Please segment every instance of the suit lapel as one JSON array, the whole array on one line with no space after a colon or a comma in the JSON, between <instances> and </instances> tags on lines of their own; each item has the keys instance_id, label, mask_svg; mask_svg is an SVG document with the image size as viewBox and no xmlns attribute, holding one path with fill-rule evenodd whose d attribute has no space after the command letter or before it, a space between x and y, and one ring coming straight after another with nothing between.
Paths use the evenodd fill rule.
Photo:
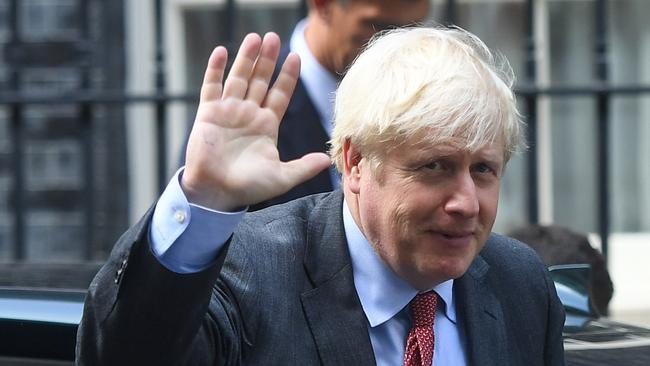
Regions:
<instances>
[{"instance_id":1,"label":"suit lapel","mask_svg":"<svg viewBox=\"0 0 650 366\"><path fill-rule=\"evenodd\" d=\"M342 204L343 200L341 190L336 190L315 208L309 219L308 226L307 249L304 260L305 269L313 287L301 294L301 301L323 365L375 365L374 356L368 332L367 320L361 306L354 286L351 262L344 233L342 215Z\"/></svg>"},{"instance_id":2,"label":"suit lapel","mask_svg":"<svg viewBox=\"0 0 650 366\"><path fill-rule=\"evenodd\" d=\"M507 351L505 323L502 308L487 280L489 265L478 255L468 270L462 277L455 281L455 290L458 301L457 310L460 314L459 321L462 330L466 334L467 345L468 365L496 365L501 366L510 364Z\"/></svg>"}]
</instances>

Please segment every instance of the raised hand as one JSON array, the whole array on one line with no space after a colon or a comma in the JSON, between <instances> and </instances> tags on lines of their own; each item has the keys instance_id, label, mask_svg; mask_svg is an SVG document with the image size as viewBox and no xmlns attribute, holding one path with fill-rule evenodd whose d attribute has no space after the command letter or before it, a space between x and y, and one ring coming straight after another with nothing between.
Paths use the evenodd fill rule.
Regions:
<instances>
[{"instance_id":1,"label":"raised hand","mask_svg":"<svg viewBox=\"0 0 650 366\"><path fill-rule=\"evenodd\" d=\"M288 56L274 85L269 89L270 80L279 54L280 40L275 33L267 33L262 40L258 34L249 34L244 38L225 83L223 79L227 58L227 50L221 46L215 48L210 57L204 78L197 115L189 138L186 156L186 165L181 184L190 202L211 208L227 211L260 202L284 193L294 186L314 176L329 165L329 159L325 153L310 153L299 159L287 162L280 161L276 145L280 120L285 112L299 75L300 61L296 53Z\"/></svg>"}]
</instances>

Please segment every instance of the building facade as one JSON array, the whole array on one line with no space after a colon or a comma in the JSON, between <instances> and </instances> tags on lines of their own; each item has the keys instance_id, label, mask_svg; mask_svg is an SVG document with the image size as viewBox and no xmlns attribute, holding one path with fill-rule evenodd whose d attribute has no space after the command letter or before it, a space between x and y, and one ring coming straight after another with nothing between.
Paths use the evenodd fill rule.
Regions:
<instances>
[{"instance_id":1,"label":"building facade","mask_svg":"<svg viewBox=\"0 0 650 366\"><path fill-rule=\"evenodd\" d=\"M15 105L4 101L0 109L0 255L1 261L76 261L101 260L118 234L153 205L161 187L179 165L180 150L196 106L196 98L207 56L217 43L235 47L247 32L277 31L286 42L295 23L306 11L302 0L153 0L143 1L57 0L0 0L0 42L4 45L0 68L2 92L16 86L30 95L61 95L87 89L99 92L96 102L78 103L23 104L21 112L24 183L24 245L15 245L13 170L15 151ZM650 2L645 0L432 0L431 23L454 23L480 36L490 47L504 53L518 76L517 95L529 126L530 150L512 159L504 180L496 231L504 232L528 222L558 223L579 231L592 233L598 246L601 234L606 233L604 246L617 287L613 308L633 310L631 298L642 308L650 308L650 287L639 290L636 279L650 276L641 259L650 254L650 24L645 19L650 12ZM70 63L42 64L14 55L13 41L11 2L18 4L19 40L44 45L53 55L70 46L84 61L71 57ZM90 130L79 129L79 116L84 107L91 117L91 144L84 140ZM84 26L79 8L87 8L88 26ZM20 70L20 81L15 81L15 70ZM69 45L79 41L81 51ZM88 189L87 176L92 178L92 189ZM91 150L92 165L85 159ZM88 221L93 229L84 231ZM88 205L88 192L94 198Z\"/></svg>"},{"instance_id":2,"label":"building facade","mask_svg":"<svg viewBox=\"0 0 650 366\"><path fill-rule=\"evenodd\" d=\"M123 105L86 103L93 93L124 89L124 19L121 1L77 0L0 0L0 90L3 102L0 108L0 261L5 269L31 272L45 270L58 263L87 263L104 259L114 240L127 224L128 200L124 111ZM11 279L20 278L20 274L12 273Z\"/></svg>"}]
</instances>

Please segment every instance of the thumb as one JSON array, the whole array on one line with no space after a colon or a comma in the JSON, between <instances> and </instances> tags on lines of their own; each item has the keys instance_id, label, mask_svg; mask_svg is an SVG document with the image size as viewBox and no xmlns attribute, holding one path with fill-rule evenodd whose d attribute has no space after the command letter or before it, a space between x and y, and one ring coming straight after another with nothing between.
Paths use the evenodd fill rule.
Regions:
<instances>
[{"instance_id":1,"label":"thumb","mask_svg":"<svg viewBox=\"0 0 650 366\"><path fill-rule=\"evenodd\" d=\"M293 187L315 176L320 172L332 164L328 155L324 153L311 153L302 157L302 158L286 162L281 165L282 173L281 175L285 177L285 185L288 187Z\"/></svg>"}]
</instances>

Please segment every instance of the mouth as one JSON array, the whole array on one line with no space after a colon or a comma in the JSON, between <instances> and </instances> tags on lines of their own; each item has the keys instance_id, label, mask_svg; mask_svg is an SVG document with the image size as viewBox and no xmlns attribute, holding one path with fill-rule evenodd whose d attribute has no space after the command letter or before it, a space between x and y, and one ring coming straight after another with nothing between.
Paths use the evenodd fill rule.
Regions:
<instances>
[{"instance_id":1,"label":"mouth","mask_svg":"<svg viewBox=\"0 0 650 366\"><path fill-rule=\"evenodd\" d=\"M475 230L454 230L436 229L432 229L432 231L443 236L451 238L460 238L464 237L473 236L475 232Z\"/></svg>"},{"instance_id":2,"label":"mouth","mask_svg":"<svg viewBox=\"0 0 650 366\"><path fill-rule=\"evenodd\" d=\"M465 246L470 245L474 237L474 231L466 230L468 231L459 231L437 230L433 230L430 232L447 244L454 247L461 247Z\"/></svg>"}]
</instances>

